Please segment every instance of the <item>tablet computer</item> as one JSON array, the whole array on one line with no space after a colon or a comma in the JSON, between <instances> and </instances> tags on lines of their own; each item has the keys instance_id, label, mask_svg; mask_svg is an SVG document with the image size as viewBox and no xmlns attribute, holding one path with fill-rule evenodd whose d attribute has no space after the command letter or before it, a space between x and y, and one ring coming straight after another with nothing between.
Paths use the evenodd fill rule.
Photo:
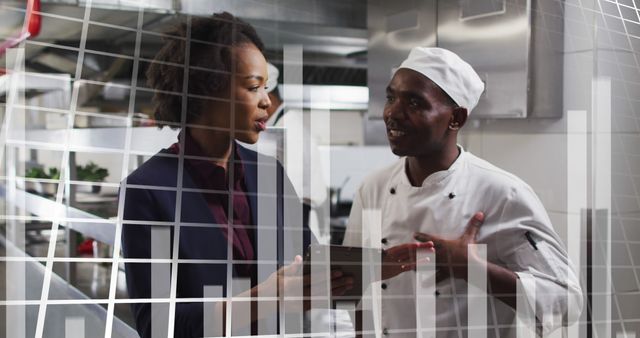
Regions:
<instances>
[{"instance_id":1,"label":"tablet computer","mask_svg":"<svg viewBox=\"0 0 640 338\"><path fill-rule=\"evenodd\" d=\"M380 279L380 263L384 254L384 250L376 248L356 247L333 245L310 244L305 255L304 262L305 274L310 274L312 270L318 268L318 273L326 273L326 267L330 264L330 271L340 270L344 276L352 277L354 280L353 288L349 290L344 294L340 296L333 296L331 300L351 300L356 301L361 298L363 290L363 281L369 282Z\"/></svg>"}]
</instances>

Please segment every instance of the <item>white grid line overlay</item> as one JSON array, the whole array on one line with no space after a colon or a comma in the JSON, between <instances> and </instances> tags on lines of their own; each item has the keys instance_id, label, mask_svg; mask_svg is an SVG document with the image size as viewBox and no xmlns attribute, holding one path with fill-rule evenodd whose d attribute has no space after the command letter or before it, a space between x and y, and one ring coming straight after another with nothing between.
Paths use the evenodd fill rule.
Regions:
<instances>
[{"instance_id":1,"label":"white grid line overlay","mask_svg":"<svg viewBox=\"0 0 640 338\"><path fill-rule=\"evenodd\" d=\"M126 196L126 185L127 179L126 174L128 171L130 156L124 156L121 169L122 180L125 185L119 193L119 199L118 212L112 254L113 258L111 270L111 281L117 280L119 269L121 242L121 237L123 224L124 206ZM137 58L140 53L140 29L142 25L143 12L142 7L146 0L139 0L140 7L138 11L138 17L134 57L132 76L132 87L135 88L137 81L137 76L136 76L139 63ZM116 283L111 282L109 289L109 302L107 306L107 314L105 328L105 338L108 338L112 336L113 319L114 315L115 305L114 301L116 297ZM128 117L126 121L126 129L124 150L125 154L129 153L131 147L132 131L132 121L134 110L136 91L134 88L131 93L128 110Z\"/></svg>"},{"instance_id":2,"label":"white grid line overlay","mask_svg":"<svg viewBox=\"0 0 640 338\"><path fill-rule=\"evenodd\" d=\"M174 220L176 224L174 227L174 234L172 246L171 280L170 285L170 298L169 307L167 337L170 338L174 335L176 304L175 300L177 292L178 270L178 261L180 250L180 230L182 218L181 212L182 208L182 194L184 170L185 137L181 137L179 141L178 175L177 180L177 189ZM187 120L187 100L184 98L188 91L188 87L190 55L191 27L191 17L187 17L186 28L185 64L183 76L183 99L181 103L181 125L185 125ZM227 312L229 320L226 327L230 330L230 302L227 302L228 305ZM229 239L229 247L233 241L232 232L230 232ZM227 271L227 286L232 285L229 281L229 271ZM233 183L233 172L231 170L229 180ZM234 116L232 107L231 116ZM231 126L233 129L233 121ZM232 68L234 63L232 61Z\"/></svg>"},{"instance_id":3,"label":"white grid line overlay","mask_svg":"<svg viewBox=\"0 0 640 338\"><path fill-rule=\"evenodd\" d=\"M116 258L119 250L115 250L113 258L94 259L66 257L33 257L33 259L29 258L11 257L2 257L0 261L12 262L33 261L40 261L49 264L56 262L114 262L112 273L117 274L117 262L144 262L141 260ZM64 222L84 221L84 222L100 224L122 224L117 221L84 219L69 217L65 217L50 219L27 216L15 215L4 215L2 219L9 220L13 220L25 222L31 220L50 220L61 225L66 229L68 225ZM611 245L616 246L617 244L621 244L625 246L629 252L631 261L630 265L617 265L610 262L600 265L595 265L592 267L603 267L608 269L625 267L630 268L635 268L636 266L633 260L632 249L631 244L638 244L640 241L629 240L629 237L624 233L625 229L623 228L623 233L624 239L620 240L612 239L610 234L607 240L606 254L610 257L611 251L610 250ZM125 29L116 25L106 24L89 20L79 19L74 19L72 20L86 24L87 22L91 25L94 25L115 28L121 28L128 31L140 33L140 30L132 29L134 28ZM620 2L606 1L616 5L622 16L622 9L633 7L631 7ZM633 215L617 218L632 221L637 219L637 217ZM192 262L197 264L197 261L192 261L179 259L174 262L179 264ZM113 54L109 54L112 56L116 56L135 60L135 57ZM164 225L173 226L174 224L170 222L165 223L161 222L157 222L157 225ZM40 44L40 41L27 41L25 45L34 44ZM218 262L231 263L235 262L230 260L231 261L207 261L211 263L220 263ZM610 313L609 320L613 323L620 323L622 320L613 320ZM158 262L166 263L174 261L164 259L164 260L161 259L156 261ZM607 292L595 292L594 295L607 295ZM634 274L636 279L636 283L638 283L638 273L634 269ZM134 92L138 90L145 90L145 89L132 86ZM103 186L114 186L118 184L104 183ZM111 325L107 325L105 332L105 336L107 336L107 330L110 330ZM52 13L42 13L43 16L54 16ZM633 84L633 83L625 81L620 82L625 85ZM77 111L78 107L75 107L75 113L77 115L84 113ZM13 178L7 177L7 183L13 182ZM46 304L55 304L55 300L51 303L49 299L46 300ZM620 307L617 303L612 305L617 307L618 312L620 313ZM94 52L84 48L84 53L92 53ZM25 108L25 106L13 105L14 108ZM0 304L16 304L18 303L4 302L0 302ZM74 146L69 144L69 151L75 149ZM124 118L125 123L130 123L129 118ZM119 235L116 235L115 242L119 242ZM606 36L609 32L605 31L600 33ZM616 206L612 205L610 210L615 210ZM629 20L622 18L623 23L629 21ZM126 126L127 129L131 128L131 123ZM638 197L633 195L623 195L629 197ZM71 20L73 19L61 16L57 16ZM611 17L611 15L605 14L600 15ZM81 182L70 182L72 183L85 184ZM117 304L121 301L114 301L113 304ZM109 312L109 316L113 316L113 312ZM76 51L80 51L83 49L75 48ZM604 321L596 320L597 324ZM578 263L577 269L580 269L580 263ZM630 336L633 333L623 333ZM618 93L618 95L625 95L623 90L622 94ZM146 59L140 58L139 61L143 61ZM48 108L39 108L46 111ZM64 146L58 149L65 150ZM50 44L50 46L57 46L56 44ZM104 52L94 51L98 54ZM624 196L621 194L616 194L616 196ZM110 296L107 300L108 301L112 300ZM185 222L179 225L185 226ZM38 301L36 301L35 305L39 305ZM98 115L109 115L107 114L95 114ZM156 224L156 222L152 222L149 224ZM610 285L613 292L613 285ZM148 32L151 35L154 32ZM105 56L110 53L104 53ZM637 55L634 56L637 61ZM614 295L614 301L617 296ZM626 326L623 325L623 331ZM66 182L69 181L67 176ZM10 105L6 105L8 109ZM569 240L571 240L571 236L569 236ZM607 275L611 276L611 272ZM608 284L612 284L610 280ZM181 300L177 300L177 302L181 302ZM632 319L629 323L633 323ZM8 191L6 196L9 196ZM257 260L262 263L262 260ZM59 46L58 47L63 48L63 46ZM52 111L55 109L48 109ZM637 294L632 292L631 292L631 294ZM21 304L28 304L24 302ZM35 303L28 303L33 305ZM114 279L112 278L112 284ZM147 32L144 31L145 35ZM634 6L633 8L637 10ZM607 24L605 20L605 25Z\"/></svg>"}]
</instances>

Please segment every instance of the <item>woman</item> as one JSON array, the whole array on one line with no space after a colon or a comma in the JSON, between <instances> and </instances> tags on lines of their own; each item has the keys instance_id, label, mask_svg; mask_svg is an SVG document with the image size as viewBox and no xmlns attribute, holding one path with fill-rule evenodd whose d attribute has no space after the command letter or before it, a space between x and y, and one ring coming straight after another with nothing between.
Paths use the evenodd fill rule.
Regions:
<instances>
[{"instance_id":1,"label":"woman","mask_svg":"<svg viewBox=\"0 0 640 338\"><path fill-rule=\"evenodd\" d=\"M277 164L277 194L260 198L277 207L273 212L277 224L258 226L257 167L258 155L235 142L255 143L265 127L270 103L265 87L268 76L263 43L250 25L226 12L191 20L190 24L181 24L168 34L177 37L168 39L147 71L148 84L154 90L155 116L158 126L181 127L179 140L169 148L162 150L141 166L126 179L122 240L124 257L128 259L165 259L164 263L128 262L125 266L130 298L170 298L171 294L171 275L177 271L166 259L175 257L173 251L177 244L179 262L175 282L175 323L168 324L170 305L159 303L133 303L132 307L138 332L143 337L166 336L167 329L173 327L175 337L198 337L223 333L225 307L219 302L212 312L205 311L209 303L180 301L181 298L199 299L205 296L205 290L219 290L217 297L244 292L248 296L256 296L259 283L262 296L279 296L278 289L301 286L303 282L300 277L284 277L285 273L299 271L300 256L289 266L259 275L256 265L259 241L272 252L280 267L284 261L281 246L285 243L300 243L291 250L301 254L311 236L306 226L300 225L302 217L290 217L282 206L300 202L281 168ZM243 327L255 334L257 315L238 315L234 310L232 327ZM231 280L248 280L252 289L231 291L228 287ZM349 278L336 278L334 286L348 288ZM299 231L283 231L284 223ZM188 70L188 78L184 80L184 68L175 65L184 65ZM253 302L250 309L255 311L257 305ZM203 320L205 313L214 317ZM203 326L212 328L207 333ZM185 91L189 94L184 103Z\"/></svg>"}]
</instances>

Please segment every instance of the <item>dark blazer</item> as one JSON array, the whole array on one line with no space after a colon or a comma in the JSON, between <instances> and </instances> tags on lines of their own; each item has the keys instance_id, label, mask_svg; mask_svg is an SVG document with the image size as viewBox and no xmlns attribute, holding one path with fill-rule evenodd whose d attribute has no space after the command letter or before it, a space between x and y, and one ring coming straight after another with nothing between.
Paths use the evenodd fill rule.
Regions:
<instances>
[{"instance_id":1,"label":"dark blazer","mask_svg":"<svg viewBox=\"0 0 640 338\"><path fill-rule=\"evenodd\" d=\"M180 210L179 259L208 260L201 264L196 261L178 264L176 298L202 298L204 286L221 286L223 295L227 295L227 281L227 240L215 222L202 193L190 190L196 187L189 174L187 165L183 171L181 194L177 193L179 166L177 157L164 149L147 161L127 177L124 205L122 237L122 250L124 258L159 258L170 259L173 255L174 229L177 213L176 203L179 196ZM263 245L262 252L277 252L277 263L268 273L262 272L253 283L262 281L296 254L302 255L312 236L304 219L300 200L296 194L281 165L271 158L266 161L265 172L271 177L260 180L261 192L270 191L276 193L258 196L258 158L268 159L253 151L236 144L243 165L245 185L253 223L257 225L254 236L254 250L257 255ZM126 262L125 267L129 297L135 299L170 298L171 263L153 263L153 271L150 262ZM174 337L203 337L203 302L176 302ZM163 327L165 337L168 320L169 304L155 304L153 314L150 303L133 303L131 307L136 321L137 330L142 337L151 337L152 316L154 327ZM263 204L262 220L258 222L258 201ZM145 223L150 221L163 223L150 225ZM151 245L152 233L156 246ZM272 262L276 257L269 257ZM237 272L232 268L234 276Z\"/></svg>"}]
</instances>

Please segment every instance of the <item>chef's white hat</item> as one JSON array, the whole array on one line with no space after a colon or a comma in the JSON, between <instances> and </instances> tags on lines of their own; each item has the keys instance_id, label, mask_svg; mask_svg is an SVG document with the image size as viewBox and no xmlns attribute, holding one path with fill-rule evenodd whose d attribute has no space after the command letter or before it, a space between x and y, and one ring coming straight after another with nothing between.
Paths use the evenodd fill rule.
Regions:
<instances>
[{"instance_id":1,"label":"chef's white hat","mask_svg":"<svg viewBox=\"0 0 640 338\"><path fill-rule=\"evenodd\" d=\"M446 49L431 47L414 47L407 58L398 68L406 68L411 69L420 73L427 77L442 89L460 106L466 108L469 113L476 106L485 87L483 82L471 66L454 53Z\"/></svg>"},{"instance_id":2,"label":"chef's white hat","mask_svg":"<svg viewBox=\"0 0 640 338\"><path fill-rule=\"evenodd\" d=\"M277 86L278 84L279 70L273 64L269 63L267 63L268 70L268 79L266 85L266 89L268 93L273 91Z\"/></svg>"}]
</instances>

